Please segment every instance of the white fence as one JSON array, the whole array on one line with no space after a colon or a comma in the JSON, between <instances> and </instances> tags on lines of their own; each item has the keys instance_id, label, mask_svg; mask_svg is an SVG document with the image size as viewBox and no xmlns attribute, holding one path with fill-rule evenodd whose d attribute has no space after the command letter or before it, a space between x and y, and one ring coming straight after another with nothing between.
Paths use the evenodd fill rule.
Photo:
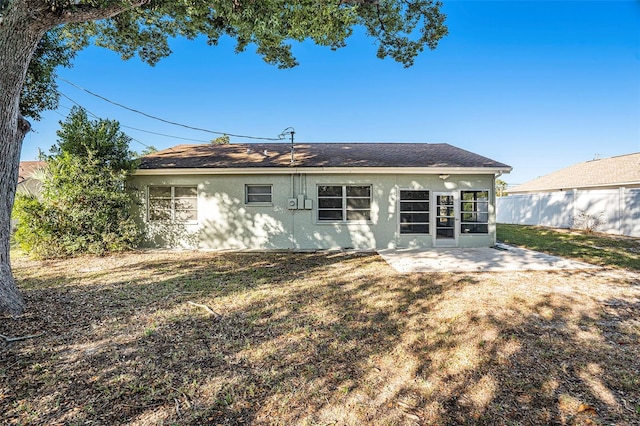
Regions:
<instances>
[{"instance_id":1,"label":"white fence","mask_svg":"<svg viewBox=\"0 0 640 426\"><path fill-rule=\"evenodd\" d=\"M629 189L622 188L618 189L594 190L577 190L547 193L521 194L498 197L496 209L498 223L536 225L565 228L571 228L574 218L584 212L593 217L600 217L603 223L595 230L602 232L640 237L640 188Z\"/></svg>"}]
</instances>

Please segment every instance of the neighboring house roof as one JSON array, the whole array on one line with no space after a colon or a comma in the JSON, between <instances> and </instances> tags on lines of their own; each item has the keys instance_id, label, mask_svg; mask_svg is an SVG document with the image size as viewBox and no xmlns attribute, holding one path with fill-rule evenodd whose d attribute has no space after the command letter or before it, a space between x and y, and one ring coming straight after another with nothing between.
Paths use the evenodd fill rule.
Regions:
<instances>
[{"instance_id":1,"label":"neighboring house roof","mask_svg":"<svg viewBox=\"0 0 640 426\"><path fill-rule=\"evenodd\" d=\"M42 191L42 182L36 179L33 179L33 174L36 170L46 168L46 162L42 161L22 161L19 166L19 173L16 191L19 193L37 195Z\"/></svg>"},{"instance_id":2,"label":"neighboring house roof","mask_svg":"<svg viewBox=\"0 0 640 426\"><path fill-rule=\"evenodd\" d=\"M545 192L586 188L611 187L634 186L640 185L640 153L634 153L614 157L583 162L560 170L525 183L508 190L509 194L531 192Z\"/></svg>"},{"instance_id":3,"label":"neighboring house roof","mask_svg":"<svg viewBox=\"0 0 640 426\"><path fill-rule=\"evenodd\" d=\"M18 184L30 179L34 171L38 169L46 167L46 162L42 161L21 161L19 165L19 171Z\"/></svg>"},{"instance_id":4,"label":"neighboring house roof","mask_svg":"<svg viewBox=\"0 0 640 426\"><path fill-rule=\"evenodd\" d=\"M295 162L291 164L291 145L287 143L262 143L258 144L237 144L219 145L213 144L191 145L181 145L142 157L137 174L145 174L145 171L184 169L230 169L317 168L324 169L383 168L431 168L440 170L485 169L487 173L502 172L509 172L512 167L471 152L446 144L404 143L298 143L294 145L294 154Z\"/></svg>"}]
</instances>

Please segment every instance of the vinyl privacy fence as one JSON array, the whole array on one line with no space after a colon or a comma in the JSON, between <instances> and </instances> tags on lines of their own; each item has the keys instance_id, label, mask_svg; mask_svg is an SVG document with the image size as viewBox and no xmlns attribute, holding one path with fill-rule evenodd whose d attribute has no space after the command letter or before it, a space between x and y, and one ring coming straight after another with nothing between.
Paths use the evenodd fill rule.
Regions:
<instances>
[{"instance_id":1,"label":"vinyl privacy fence","mask_svg":"<svg viewBox=\"0 0 640 426\"><path fill-rule=\"evenodd\" d=\"M578 190L544 193L510 195L497 198L496 210L498 223L510 224L537 225L564 228L571 228L574 223L574 219L585 214L595 218L600 218L601 224L596 231L640 237L640 188L629 189L621 188L619 189L593 190Z\"/></svg>"}]
</instances>

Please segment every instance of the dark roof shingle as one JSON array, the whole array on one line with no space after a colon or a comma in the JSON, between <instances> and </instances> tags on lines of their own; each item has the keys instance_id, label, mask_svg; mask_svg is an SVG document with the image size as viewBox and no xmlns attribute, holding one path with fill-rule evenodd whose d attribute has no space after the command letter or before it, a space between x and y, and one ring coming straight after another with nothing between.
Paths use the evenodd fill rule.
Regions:
<instances>
[{"instance_id":1,"label":"dark roof shingle","mask_svg":"<svg viewBox=\"0 0 640 426\"><path fill-rule=\"evenodd\" d=\"M504 164L465 150L446 144L402 143L303 143L295 144L295 163L291 165L291 145L286 143L263 143L259 144L239 144L217 145L213 144L191 145L181 145L142 157L139 169L240 168L322 167L337 168L378 167L382 168L395 167L469 168L498 168L508 172L512 168Z\"/></svg>"}]
</instances>

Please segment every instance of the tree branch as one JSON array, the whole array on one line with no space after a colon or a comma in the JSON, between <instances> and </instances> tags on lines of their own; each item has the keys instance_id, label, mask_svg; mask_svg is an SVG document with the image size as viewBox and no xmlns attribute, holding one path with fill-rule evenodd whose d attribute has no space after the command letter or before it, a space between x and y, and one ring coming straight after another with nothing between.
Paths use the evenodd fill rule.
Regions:
<instances>
[{"instance_id":1,"label":"tree branch","mask_svg":"<svg viewBox=\"0 0 640 426\"><path fill-rule=\"evenodd\" d=\"M208 306L203 304L199 304L191 301L188 301L187 303L194 306L199 307L204 309L211 314L214 315L215 318L218 319L222 317L222 315L218 313L213 310Z\"/></svg>"},{"instance_id":2,"label":"tree branch","mask_svg":"<svg viewBox=\"0 0 640 426\"><path fill-rule=\"evenodd\" d=\"M18 118L18 128L21 133L25 135L31 130L31 123L20 114Z\"/></svg>"},{"instance_id":3,"label":"tree branch","mask_svg":"<svg viewBox=\"0 0 640 426\"><path fill-rule=\"evenodd\" d=\"M373 4L377 5L379 4L379 0L340 0L339 4L354 4L352 3L359 4Z\"/></svg>"},{"instance_id":4,"label":"tree branch","mask_svg":"<svg viewBox=\"0 0 640 426\"><path fill-rule=\"evenodd\" d=\"M386 30L381 14L380 7L379 3L376 2L376 5L377 15L381 28L382 32L386 32Z\"/></svg>"},{"instance_id":5,"label":"tree branch","mask_svg":"<svg viewBox=\"0 0 640 426\"><path fill-rule=\"evenodd\" d=\"M13 342L26 340L40 337L44 335L46 333L42 333L40 334L34 335L30 335L15 337L10 337L0 334L0 338L4 340L7 343L11 343Z\"/></svg>"},{"instance_id":6,"label":"tree branch","mask_svg":"<svg viewBox=\"0 0 640 426\"><path fill-rule=\"evenodd\" d=\"M56 25L68 23L77 23L110 18L129 10L137 8L151 2L151 0L133 0L126 2L115 2L108 6L95 6L87 4L70 5L65 7L60 8L52 7L49 18L52 18Z\"/></svg>"}]
</instances>

